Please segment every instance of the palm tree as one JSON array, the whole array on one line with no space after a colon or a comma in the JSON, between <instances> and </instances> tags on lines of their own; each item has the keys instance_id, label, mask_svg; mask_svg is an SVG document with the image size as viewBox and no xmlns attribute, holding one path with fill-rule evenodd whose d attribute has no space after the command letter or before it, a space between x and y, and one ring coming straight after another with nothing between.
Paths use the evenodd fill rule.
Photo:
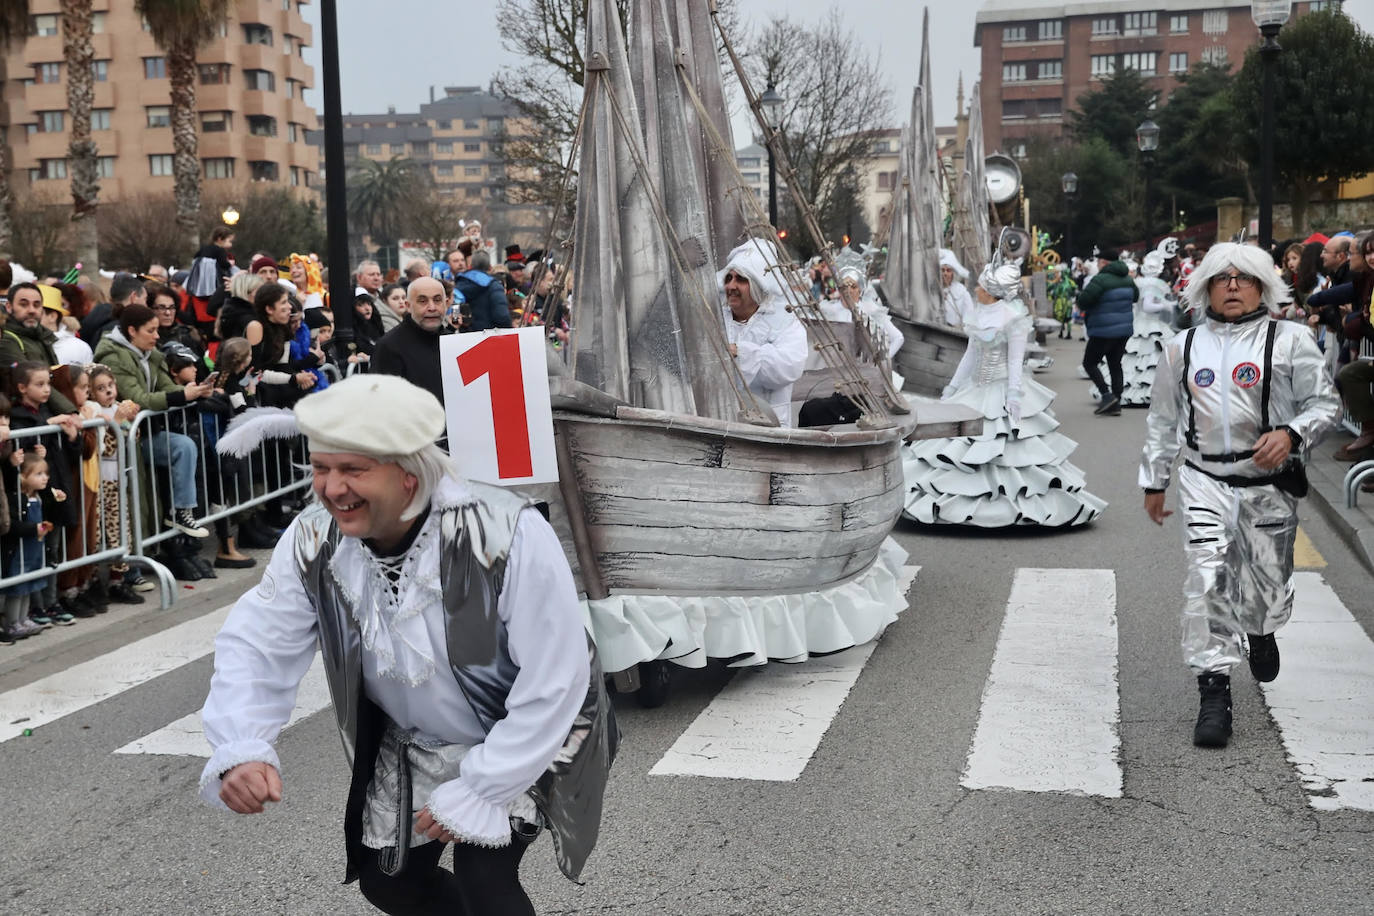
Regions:
<instances>
[{"instance_id":1,"label":"palm tree","mask_svg":"<svg viewBox=\"0 0 1374 916\"><path fill-rule=\"evenodd\" d=\"M135 0L135 8L143 16L156 43L165 52L170 88L170 113L174 152L173 168L177 223L193 250L199 248L198 218L200 206L201 174L196 119L197 53L212 41L228 18L231 0Z\"/></svg>"},{"instance_id":2,"label":"palm tree","mask_svg":"<svg viewBox=\"0 0 1374 916\"><path fill-rule=\"evenodd\" d=\"M13 234L12 214L14 203L11 175L12 156L7 135L0 135L0 252L9 253ZM23 37L27 35L29 20L27 0L0 0L0 51L6 50L15 37Z\"/></svg>"},{"instance_id":3,"label":"palm tree","mask_svg":"<svg viewBox=\"0 0 1374 916\"><path fill-rule=\"evenodd\" d=\"M350 221L373 238L376 244L391 244L396 242L404 229L403 221L407 210L407 202L423 189L428 188L431 179L423 168L413 159L393 155L389 162L365 159L358 163L347 179L348 201L348 213Z\"/></svg>"},{"instance_id":4,"label":"palm tree","mask_svg":"<svg viewBox=\"0 0 1374 916\"><path fill-rule=\"evenodd\" d=\"M97 180L97 148L91 136L91 114L94 98L94 50L92 36L92 0L61 0L64 61L67 72L66 88L70 126L68 155L73 203L72 219L76 226L76 259L92 274L99 268L99 242L96 215L100 187Z\"/></svg>"}]
</instances>

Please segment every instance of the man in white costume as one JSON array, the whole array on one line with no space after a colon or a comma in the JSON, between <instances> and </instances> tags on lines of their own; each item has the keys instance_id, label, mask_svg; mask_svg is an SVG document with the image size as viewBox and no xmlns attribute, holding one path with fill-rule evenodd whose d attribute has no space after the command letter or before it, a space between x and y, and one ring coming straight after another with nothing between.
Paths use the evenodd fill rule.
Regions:
<instances>
[{"instance_id":1,"label":"man in white costume","mask_svg":"<svg viewBox=\"0 0 1374 916\"><path fill-rule=\"evenodd\" d=\"M952 250L941 248L939 254L944 314L946 322L951 326L957 328L962 327L966 316L973 311L974 303L965 283L969 277L969 272L958 260Z\"/></svg>"},{"instance_id":2,"label":"man in white costume","mask_svg":"<svg viewBox=\"0 0 1374 916\"><path fill-rule=\"evenodd\" d=\"M783 427L791 426L791 398L793 385L803 374L809 350L805 328L787 308L787 299L777 275L779 269L766 258L762 250L768 243L750 241L736 248L718 277L724 301L722 315L731 351L748 388L771 406Z\"/></svg>"},{"instance_id":3,"label":"man in white costume","mask_svg":"<svg viewBox=\"0 0 1374 916\"><path fill-rule=\"evenodd\" d=\"M260 585L239 599L216 640L215 672L202 716L213 753L202 774L201 795L208 802L246 815L282 798L281 765L273 745L292 711L298 685L319 649L353 777L343 817L348 872L370 902L387 913L534 914L518 876L519 859L543 826L552 830L560 868L575 878L595 843L608 768L617 742L616 727L564 553L551 527L529 502L506 490L460 480L450 459L433 444L445 429L445 412L431 393L395 376L360 374L300 401L294 412L247 413L221 441L221 452L253 451L265 436L292 434L294 425L308 437L316 503L299 516L278 542ZM454 872L437 867L447 843L453 846Z\"/></svg>"}]
</instances>

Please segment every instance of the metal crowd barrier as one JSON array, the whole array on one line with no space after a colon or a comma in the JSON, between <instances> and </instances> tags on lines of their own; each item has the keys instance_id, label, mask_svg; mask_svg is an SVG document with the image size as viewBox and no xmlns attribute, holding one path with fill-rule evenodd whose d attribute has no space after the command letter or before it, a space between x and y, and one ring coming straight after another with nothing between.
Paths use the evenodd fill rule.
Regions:
<instances>
[{"instance_id":1,"label":"metal crowd barrier","mask_svg":"<svg viewBox=\"0 0 1374 916\"><path fill-rule=\"evenodd\" d=\"M1353 435L1359 436L1362 431L1360 425L1342 405L1342 426ZM1374 360L1374 342L1367 339L1361 342L1360 351L1358 358L1364 360Z\"/></svg>"},{"instance_id":2,"label":"metal crowd barrier","mask_svg":"<svg viewBox=\"0 0 1374 916\"><path fill-rule=\"evenodd\" d=\"M157 578L163 606L169 606L175 594L175 580L164 567L135 553L131 539L129 485L133 470L128 462L125 433L117 424L100 417L80 423L81 432L94 431L96 436L97 488L88 505L84 469L80 461L68 469L67 487L61 505L76 510L77 526L57 526L43 539L44 565L33 569L24 569L21 558L18 571L9 572L14 567L7 555L0 576L0 589L50 577L102 563L133 562L145 567ZM100 484L99 465L107 432L115 437L116 482L118 495L117 518L110 520ZM40 437L51 436L66 440L66 431L60 426L48 425L11 432L10 440L14 449L32 450ZM11 516L11 531L21 522L25 504L17 489L10 493L9 484L18 487L19 470L10 465L13 471L6 471L6 494ZM59 459L46 447L51 489L57 482L51 479L52 463ZM70 550L68 535L73 530L78 533L76 552ZM110 538L110 527L117 533Z\"/></svg>"}]
</instances>

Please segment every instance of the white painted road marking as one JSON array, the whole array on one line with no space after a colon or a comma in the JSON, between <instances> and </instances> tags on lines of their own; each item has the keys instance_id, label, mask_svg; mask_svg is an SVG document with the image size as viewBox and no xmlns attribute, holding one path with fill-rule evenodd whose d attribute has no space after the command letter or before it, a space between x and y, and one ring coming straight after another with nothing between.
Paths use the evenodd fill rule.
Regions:
<instances>
[{"instance_id":1,"label":"white painted road marking","mask_svg":"<svg viewBox=\"0 0 1374 916\"><path fill-rule=\"evenodd\" d=\"M877 645L877 640L841 652L795 664L771 664L737 674L708 705L651 770L650 775L681 775L792 782L800 777ZM905 595L916 575L917 567L904 567L902 584Z\"/></svg>"},{"instance_id":2,"label":"white painted road marking","mask_svg":"<svg viewBox=\"0 0 1374 916\"><path fill-rule=\"evenodd\" d=\"M972 789L1006 789L1121 797L1123 781L1119 758L1119 698L1117 676L1118 645L1114 572L1109 570L1020 568L1016 572L993 664L989 675L962 785Z\"/></svg>"},{"instance_id":3,"label":"white painted road marking","mask_svg":"<svg viewBox=\"0 0 1374 916\"><path fill-rule=\"evenodd\" d=\"M1279 679L1260 686L1279 730L1289 759L1297 770L1312 807L1321 810L1348 808L1374 812L1374 643L1318 572L1295 573L1296 594L1292 618L1276 635L1282 659Z\"/></svg>"},{"instance_id":4,"label":"white painted road marking","mask_svg":"<svg viewBox=\"0 0 1374 916\"><path fill-rule=\"evenodd\" d=\"M211 754L211 748L203 732L201 714L198 710L158 730L117 749L114 753L127 754L181 755L208 758ZM321 658L318 653L300 684L293 712L283 731L311 715L330 706L331 702Z\"/></svg>"},{"instance_id":5,"label":"white painted road marking","mask_svg":"<svg viewBox=\"0 0 1374 916\"><path fill-rule=\"evenodd\" d=\"M213 641L231 609L227 607L170 628L83 663L71 667L0 695L0 743L79 711L199 659L213 651Z\"/></svg>"}]
</instances>

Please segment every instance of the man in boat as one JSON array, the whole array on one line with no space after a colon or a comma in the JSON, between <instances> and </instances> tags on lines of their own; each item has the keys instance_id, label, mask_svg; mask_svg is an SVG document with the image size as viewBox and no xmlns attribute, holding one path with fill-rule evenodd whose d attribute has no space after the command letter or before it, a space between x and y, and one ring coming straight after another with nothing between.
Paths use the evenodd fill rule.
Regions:
<instances>
[{"instance_id":1,"label":"man in boat","mask_svg":"<svg viewBox=\"0 0 1374 916\"><path fill-rule=\"evenodd\" d=\"M784 427L791 426L791 398L793 385L803 374L809 350L805 328L788 308L776 255L765 256L772 247L762 240L751 240L732 250L725 269L717 275L724 302L723 317L731 353L749 389L769 404Z\"/></svg>"},{"instance_id":2,"label":"man in boat","mask_svg":"<svg viewBox=\"0 0 1374 916\"><path fill-rule=\"evenodd\" d=\"M1146 514L1159 525L1169 515L1164 498L1176 456L1184 452L1178 478L1185 521L1187 570L1182 614L1184 659L1197 677L1201 704L1192 740L1197 746L1224 747L1232 731L1230 672L1244 658L1242 635L1249 643L1249 666L1256 681L1271 682L1279 672L1279 653L1274 634L1290 617L1293 600L1293 551L1297 525L1297 500L1308 488L1302 459L1339 420L1340 408L1329 369L1311 334L1299 323L1269 320L1269 311L1285 292L1269 255L1257 247L1227 243L1212 248L1191 276L1186 294L1195 312L1205 311L1205 320L1168 342L1156 371L1139 476Z\"/></svg>"},{"instance_id":3,"label":"man in boat","mask_svg":"<svg viewBox=\"0 0 1374 916\"><path fill-rule=\"evenodd\" d=\"M213 753L200 778L203 799L241 814L255 814L283 797L280 765L274 743L292 711L298 687L318 648L353 776L343 817L348 881L358 880L366 898L386 913L534 914L517 874L521 856L543 827L551 829L561 869L576 878L596 840L606 779L618 736L594 647L585 631L571 572L554 531L530 502L506 490L460 480L450 459L433 444L445 427L445 411L431 394L395 376L360 374L298 402L293 424L308 438L316 503L297 518L278 543L260 585L239 599L216 640L215 672L202 716ZM253 451L267 435L287 435L290 412L248 418L220 440L222 452ZM447 843L453 845L454 872L437 867Z\"/></svg>"},{"instance_id":4,"label":"man in boat","mask_svg":"<svg viewBox=\"0 0 1374 916\"><path fill-rule=\"evenodd\" d=\"M973 311L972 297L965 284L970 275L968 269L961 264L952 250L941 248L939 252L942 292L942 300L945 320L951 326L957 328L962 327L965 316Z\"/></svg>"}]
</instances>

